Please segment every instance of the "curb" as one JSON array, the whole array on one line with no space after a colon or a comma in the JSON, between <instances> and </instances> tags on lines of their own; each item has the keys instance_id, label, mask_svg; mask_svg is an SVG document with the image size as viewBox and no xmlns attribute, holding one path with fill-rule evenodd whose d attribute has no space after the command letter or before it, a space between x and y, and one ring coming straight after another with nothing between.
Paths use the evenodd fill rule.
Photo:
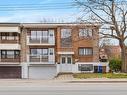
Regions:
<instances>
[{"instance_id":1,"label":"curb","mask_svg":"<svg viewBox=\"0 0 127 95\"><path fill-rule=\"evenodd\" d=\"M127 83L127 81L69 81L66 83Z\"/></svg>"}]
</instances>

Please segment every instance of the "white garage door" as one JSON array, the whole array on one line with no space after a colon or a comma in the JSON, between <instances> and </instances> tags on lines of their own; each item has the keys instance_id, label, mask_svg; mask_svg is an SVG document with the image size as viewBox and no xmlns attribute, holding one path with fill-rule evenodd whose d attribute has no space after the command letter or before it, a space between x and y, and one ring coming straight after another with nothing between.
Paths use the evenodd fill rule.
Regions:
<instances>
[{"instance_id":1,"label":"white garage door","mask_svg":"<svg viewBox=\"0 0 127 95\"><path fill-rule=\"evenodd\" d=\"M56 66L42 66L44 67L40 66L35 66L37 67L33 66L35 67L31 66L29 68L29 78L32 79L53 79L56 75Z\"/></svg>"}]
</instances>

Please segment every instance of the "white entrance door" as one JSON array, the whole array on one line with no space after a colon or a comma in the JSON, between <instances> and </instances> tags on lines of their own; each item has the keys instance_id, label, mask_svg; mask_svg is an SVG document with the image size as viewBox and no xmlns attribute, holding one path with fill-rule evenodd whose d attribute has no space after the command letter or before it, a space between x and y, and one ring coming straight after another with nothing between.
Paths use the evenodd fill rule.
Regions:
<instances>
[{"instance_id":1,"label":"white entrance door","mask_svg":"<svg viewBox=\"0 0 127 95\"><path fill-rule=\"evenodd\" d=\"M60 64L61 70L59 71L64 72L72 72L72 56L61 56L61 62Z\"/></svg>"}]
</instances>

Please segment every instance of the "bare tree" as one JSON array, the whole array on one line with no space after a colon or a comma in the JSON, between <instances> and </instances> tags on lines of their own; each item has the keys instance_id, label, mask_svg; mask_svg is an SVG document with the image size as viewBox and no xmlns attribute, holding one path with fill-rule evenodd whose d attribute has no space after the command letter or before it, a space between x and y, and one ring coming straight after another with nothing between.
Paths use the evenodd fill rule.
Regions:
<instances>
[{"instance_id":1,"label":"bare tree","mask_svg":"<svg viewBox=\"0 0 127 95\"><path fill-rule=\"evenodd\" d=\"M127 18L127 0L96 0L75 0L75 3L78 8L82 9L82 14L83 12L82 18L81 16L82 21L88 21L88 18L87 20L83 18L87 18L90 17L90 20L94 21L99 22L102 26L103 31L100 32L101 35L103 35L103 37L110 38L114 38L118 40L119 42L119 44L121 48L121 52L122 66L122 72L127 72L127 68L126 57L125 58L126 54L126 50L125 41L127 38L127 20L126 22ZM104 26L106 27L103 27Z\"/></svg>"}]
</instances>

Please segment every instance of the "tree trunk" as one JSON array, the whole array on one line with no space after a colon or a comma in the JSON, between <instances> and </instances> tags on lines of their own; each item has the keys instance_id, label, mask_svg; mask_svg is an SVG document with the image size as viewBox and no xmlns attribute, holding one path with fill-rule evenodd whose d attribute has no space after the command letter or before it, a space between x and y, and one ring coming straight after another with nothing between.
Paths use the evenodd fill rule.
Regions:
<instances>
[{"instance_id":1,"label":"tree trunk","mask_svg":"<svg viewBox=\"0 0 127 95\"><path fill-rule=\"evenodd\" d=\"M122 65L122 71L123 73L127 73L127 68L126 55L126 47L124 43L122 42L120 42L121 51L121 55Z\"/></svg>"}]
</instances>

